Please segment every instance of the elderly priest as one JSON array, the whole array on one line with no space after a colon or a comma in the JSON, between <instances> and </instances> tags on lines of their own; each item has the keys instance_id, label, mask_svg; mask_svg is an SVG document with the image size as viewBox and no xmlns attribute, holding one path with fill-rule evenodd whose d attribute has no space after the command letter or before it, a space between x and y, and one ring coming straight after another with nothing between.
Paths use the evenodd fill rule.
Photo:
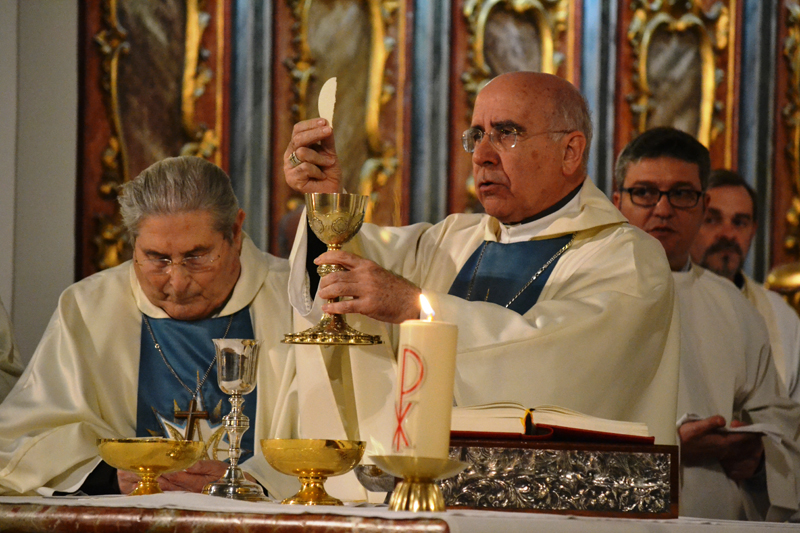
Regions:
<instances>
[{"instance_id":1,"label":"elderly priest","mask_svg":"<svg viewBox=\"0 0 800 533\"><path fill-rule=\"evenodd\" d=\"M297 359L300 391L316 386L318 413L301 413L301 424L315 414L317 426L349 434L356 431L375 448L390 446L395 418L393 411L394 353L399 323L420 316L419 294L424 292L440 320L459 325L455 401L463 406L511 399L526 405L557 404L606 418L646 422L659 443L673 443L678 361L672 282L666 257L657 242L631 226L586 176L586 166L592 127L587 105L575 87L557 76L527 72L503 74L486 85L477 96L470 128L463 133L463 146L472 158L476 189L486 214L455 214L436 225L422 224L398 228L381 228L366 224L345 250L315 255L319 249L303 218L293 250L289 297L299 316L316 323L322 311L353 314L347 318L360 331L383 336L385 345L341 349L301 347L309 356ZM301 192L340 192L342 177L330 125L322 118L297 123L283 160L287 184ZM313 269L306 267L307 256L316 263L340 264L348 270L323 276L314 295ZM353 396L342 395L342 382L353 382ZM346 299L336 303L323 303L338 296Z\"/></svg>"},{"instance_id":2,"label":"elderly priest","mask_svg":"<svg viewBox=\"0 0 800 533\"><path fill-rule=\"evenodd\" d=\"M276 341L293 326L286 296L288 268L285 262L260 252L242 230L244 214L237 204L228 176L215 165L197 157L179 157L157 162L121 188L121 212L133 246L133 259L74 284L62 293L58 306L26 371L0 408L0 492L5 494L37 492L46 495L61 492L109 493L132 488L132 475L119 474L99 459L96 439L105 438L182 434L186 419L180 416L194 403L206 418L195 433L212 445L222 434L220 419L231 407L217 384L213 338L253 338L262 340L257 388L244 405L252 424L241 447L251 452L262 437L289 436L292 393L289 386L294 372L290 352ZM223 475L226 464L209 459L186 471L161 477L163 489L197 491ZM242 466L270 491L281 492L277 484L287 482L258 455Z\"/></svg>"}]
</instances>

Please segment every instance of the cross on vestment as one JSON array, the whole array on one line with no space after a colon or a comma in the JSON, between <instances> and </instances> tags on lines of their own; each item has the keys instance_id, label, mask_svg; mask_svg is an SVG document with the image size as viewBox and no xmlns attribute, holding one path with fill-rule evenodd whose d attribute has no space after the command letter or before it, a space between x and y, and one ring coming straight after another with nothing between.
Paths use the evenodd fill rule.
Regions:
<instances>
[{"instance_id":1,"label":"cross on vestment","mask_svg":"<svg viewBox=\"0 0 800 533\"><path fill-rule=\"evenodd\" d=\"M193 397L189 403L188 411L178 411L174 413L174 419L187 419L187 423L184 438L188 441L193 440L196 422L201 419L209 419L209 415L208 411L202 410L197 410L197 402L196 397Z\"/></svg>"}]
</instances>

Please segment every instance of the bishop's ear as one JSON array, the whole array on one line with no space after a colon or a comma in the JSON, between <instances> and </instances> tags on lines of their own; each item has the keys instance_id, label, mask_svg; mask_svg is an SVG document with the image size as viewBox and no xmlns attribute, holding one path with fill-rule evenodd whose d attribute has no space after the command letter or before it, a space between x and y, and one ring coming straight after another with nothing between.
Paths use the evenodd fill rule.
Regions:
<instances>
[{"instance_id":1,"label":"bishop's ear","mask_svg":"<svg viewBox=\"0 0 800 533\"><path fill-rule=\"evenodd\" d=\"M575 131L565 135L565 144L564 155L562 161L562 170L565 176L572 176L579 170L583 162L583 156L584 152L587 148L586 143L586 138L582 132Z\"/></svg>"}]
</instances>

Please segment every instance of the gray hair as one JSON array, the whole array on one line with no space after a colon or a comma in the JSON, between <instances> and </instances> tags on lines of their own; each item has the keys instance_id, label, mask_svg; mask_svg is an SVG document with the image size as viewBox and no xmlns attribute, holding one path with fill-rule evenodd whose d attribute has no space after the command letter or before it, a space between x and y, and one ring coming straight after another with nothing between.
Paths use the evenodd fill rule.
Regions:
<instances>
[{"instance_id":1,"label":"gray hair","mask_svg":"<svg viewBox=\"0 0 800 533\"><path fill-rule=\"evenodd\" d=\"M554 103L555 114L563 119L563 129L570 131L580 131L586 139L586 146L583 153L582 164L585 171L588 167L590 149L593 133L593 128L590 109L586 100L577 90L569 92L572 94L565 94L563 98L556 99ZM554 134L550 137L557 141L556 136L561 134Z\"/></svg>"},{"instance_id":2,"label":"gray hair","mask_svg":"<svg viewBox=\"0 0 800 533\"><path fill-rule=\"evenodd\" d=\"M150 216L169 215L194 211L207 211L212 215L215 230L222 232L225 238L230 241L233 237L233 227L239 208L229 177L224 171L212 163L201 158L192 156L181 156L162 160L145 169L138 177L122 185L119 200L122 218L131 242L135 241L143 220Z\"/></svg>"}]
</instances>

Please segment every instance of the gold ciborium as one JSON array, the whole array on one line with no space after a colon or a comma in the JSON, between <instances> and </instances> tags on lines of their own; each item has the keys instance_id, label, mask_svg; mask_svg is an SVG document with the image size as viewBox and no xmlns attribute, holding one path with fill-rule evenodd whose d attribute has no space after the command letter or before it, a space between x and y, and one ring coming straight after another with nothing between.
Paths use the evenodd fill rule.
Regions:
<instances>
[{"instance_id":1,"label":"gold ciborium","mask_svg":"<svg viewBox=\"0 0 800 533\"><path fill-rule=\"evenodd\" d=\"M248 339L213 339L216 351L218 385L223 392L230 395L231 411L223 419L229 442L229 449L228 453L230 464L222 478L215 482L207 484L203 489L204 494L240 500L251 501L265 500L266 497L261 486L246 479L238 463L241 453L241 442L243 434L249 429L249 418L244 414L242 409L244 402L243 396L253 391L256 385L259 341Z\"/></svg>"},{"instance_id":2,"label":"gold ciborium","mask_svg":"<svg viewBox=\"0 0 800 533\"><path fill-rule=\"evenodd\" d=\"M195 441L177 440L162 438L122 438L120 439L98 439L98 447L99 453L103 460L114 468L139 474L141 479L134 489L129 495L137 495L158 494L163 492L156 481L158 477L163 474L180 471L190 467L203 457L206 448L202 441Z\"/></svg>"},{"instance_id":3,"label":"gold ciborium","mask_svg":"<svg viewBox=\"0 0 800 533\"><path fill-rule=\"evenodd\" d=\"M429 512L440 512L446 510L443 494L436 481L454 476L464 470L469 464L460 461L447 459L393 455L389 456L369 456L381 470L402 479L395 487L389 502L389 509L396 511Z\"/></svg>"},{"instance_id":4,"label":"gold ciborium","mask_svg":"<svg viewBox=\"0 0 800 533\"><path fill-rule=\"evenodd\" d=\"M363 223L367 197L363 195L314 193L305 195L308 223L315 235L327 245L327 251L338 250L358 233ZM380 336L362 333L347 325L343 315L324 313L322 318L316 326L298 333L286 334L283 342L290 344L355 345L373 345L382 343ZM331 273L347 270L340 265L322 264L316 269L321 277ZM328 303L338 301L334 299Z\"/></svg>"},{"instance_id":5,"label":"gold ciborium","mask_svg":"<svg viewBox=\"0 0 800 533\"><path fill-rule=\"evenodd\" d=\"M279 472L298 477L302 485L301 490L291 497L282 501L283 504L316 505L343 505L341 500L331 496L324 490L324 482L328 477L341 475L350 471L358 464L365 450L365 441L356 441L313 439L265 439L260 441L263 453L268 463Z\"/></svg>"}]
</instances>

